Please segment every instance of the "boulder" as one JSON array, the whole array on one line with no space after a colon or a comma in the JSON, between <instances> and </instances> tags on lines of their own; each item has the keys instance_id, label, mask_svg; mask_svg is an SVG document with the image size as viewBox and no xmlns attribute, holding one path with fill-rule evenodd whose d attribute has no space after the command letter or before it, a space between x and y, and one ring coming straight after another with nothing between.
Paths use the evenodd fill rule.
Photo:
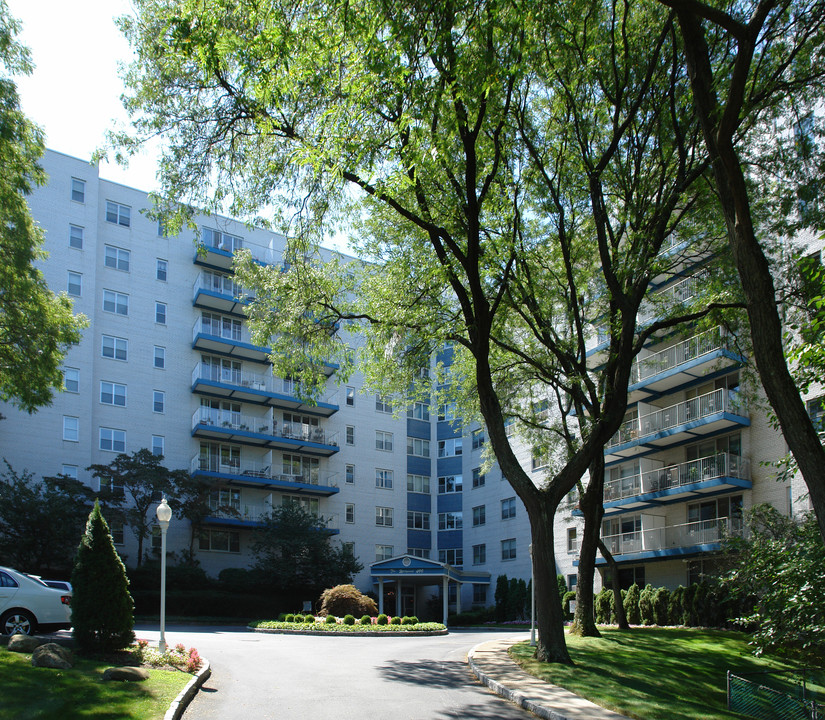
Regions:
<instances>
[{"instance_id":1,"label":"boulder","mask_svg":"<svg viewBox=\"0 0 825 720\"><path fill-rule=\"evenodd\" d=\"M35 649L32 654L32 666L37 667L43 667L59 669L68 669L72 667L72 655L70 651L60 645L53 643L46 643Z\"/></svg>"},{"instance_id":2,"label":"boulder","mask_svg":"<svg viewBox=\"0 0 825 720\"><path fill-rule=\"evenodd\" d=\"M113 680L138 682L147 680L150 676L147 670L138 667L125 666L121 667L111 667L104 670L103 677L104 682Z\"/></svg>"},{"instance_id":3,"label":"boulder","mask_svg":"<svg viewBox=\"0 0 825 720\"><path fill-rule=\"evenodd\" d=\"M8 644L8 650L13 652L26 653L32 653L36 648L48 642L42 638L21 634L15 634L10 637Z\"/></svg>"}]
</instances>

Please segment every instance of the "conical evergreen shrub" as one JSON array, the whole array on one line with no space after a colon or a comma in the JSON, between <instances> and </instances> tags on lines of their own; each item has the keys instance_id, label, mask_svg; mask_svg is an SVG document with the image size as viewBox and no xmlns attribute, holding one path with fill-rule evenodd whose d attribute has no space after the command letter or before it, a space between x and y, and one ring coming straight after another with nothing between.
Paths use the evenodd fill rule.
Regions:
<instances>
[{"instance_id":1,"label":"conical evergreen shrub","mask_svg":"<svg viewBox=\"0 0 825 720\"><path fill-rule=\"evenodd\" d=\"M85 533L78 548L71 578L73 588L72 607L73 636L79 648L88 651L110 651L126 647L134 641L133 600L129 592L126 570L116 551L106 522L96 501L87 521Z\"/></svg>"}]
</instances>

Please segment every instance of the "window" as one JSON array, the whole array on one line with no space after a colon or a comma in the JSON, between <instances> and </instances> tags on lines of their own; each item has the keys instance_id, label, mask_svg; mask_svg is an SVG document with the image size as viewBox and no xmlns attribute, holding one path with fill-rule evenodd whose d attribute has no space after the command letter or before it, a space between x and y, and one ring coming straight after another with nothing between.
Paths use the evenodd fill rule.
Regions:
<instances>
[{"instance_id":1,"label":"window","mask_svg":"<svg viewBox=\"0 0 825 720\"><path fill-rule=\"evenodd\" d=\"M72 177L71 182L71 200L80 203L85 203L85 186L86 184L84 180Z\"/></svg>"},{"instance_id":2,"label":"window","mask_svg":"<svg viewBox=\"0 0 825 720\"><path fill-rule=\"evenodd\" d=\"M430 530L430 513L417 511L407 511L407 529Z\"/></svg>"},{"instance_id":3,"label":"window","mask_svg":"<svg viewBox=\"0 0 825 720\"><path fill-rule=\"evenodd\" d=\"M407 455L412 456L430 458L430 441L428 440L418 438L408 437L407 440Z\"/></svg>"},{"instance_id":4,"label":"window","mask_svg":"<svg viewBox=\"0 0 825 720\"><path fill-rule=\"evenodd\" d=\"M282 505L293 505L301 508L310 514L317 518L319 516L320 508L320 502L318 498L309 498L302 496L283 496L282 501Z\"/></svg>"},{"instance_id":5,"label":"window","mask_svg":"<svg viewBox=\"0 0 825 720\"><path fill-rule=\"evenodd\" d=\"M390 545L376 545L376 561L380 561L389 559L394 556L394 546Z\"/></svg>"},{"instance_id":6,"label":"window","mask_svg":"<svg viewBox=\"0 0 825 720\"><path fill-rule=\"evenodd\" d=\"M376 449L386 451L393 451L393 433L382 431L376 431L375 444Z\"/></svg>"},{"instance_id":7,"label":"window","mask_svg":"<svg viewBox=\"0 0 825 720\"><path fill-rule=\"evenodd\" d=\"M346 390L346 406L355 406L355 388L347 385Z\"/></svg>"},{"instance_id":8,"label":"window","mask_svg":"<svg viewBox=\"0 0 825 720\"><path fill-rule=\"evenodd\" d=\"M130 251L109 245L105 245L104 263L106 267L126 272L130 271Z\"/></svg>"},{"instance_id":9,"label":"window","mask_svg":"<svg viewBox=\"0 0 825 720\"><path fill-rule=\"evenodd\" d=\"M125 446L126 432L123 430L101 427L99 429L99 449L114 452L125 452Z\"/></svg>"},{"instance_id":10,"label":"window","mask_svg":"<svg viewBox=\"0 0 825 720\"><path fill-rule=\"evenodd\" d=\"M130 216L131 210L129 206L124 205L111 201L106 200L106 221L112 223L125 227L130 227Z\"/></svg>"},{"instance_id":11,"label":"window","mask_svg":"<svg viewBox=\"0 0 825 720\"><path fill-rule=\"evenodd\" d=\"M165 348L160 346L154 346L153 362L153 366L158 369L165 369Z\"/></svg>"},{"instance_id":12,"label":"window","mask_svg":"<svg viewBox=\"0 0 825 720\"><path fill-rule=\"evenodd\" d=\"M63 416L63 440L75 442L79 442L79 418L70 416Z\"/></svg>"},{"instance_id":13,"label":"window","mask_svg":"<svg viewBox=\"0 0 825 720\"><path fill-rule=\"evenodd\" d=\"M501 518L502 520L514 518L516 514L516 501L515 497L512 497L501 500Z\"/></svg>"},{"instance_id":14,"label":"window","mask_svg":"<svg viewBox=\"0 0 825 720\"><path fill-rule=\"evenodd\" d=\"M473 565L482 565L486 563L486 544L472 545L473 559Z\"/></svg>"},{"instance_id":15,"label":"window","mask_svg":"<svg viewBox=\"0 0 825 720\"><path fill-rule=\"evenodd\" d=\"M577 574L567 574L567 583L568 591L575 591L577 584Z\"/></svg>"},{"instance_id":16,"label":"window","mask_svg":"<svg viewBox=\"0 0 825 720\"><path fill-rule=\"evenodd\" d=\"M284 453L282 457L282 471L284 475L292 476L294 480L310 484L318 484L320 477L320 466L319 459L295 454Z\"/></svg>"},{"instance_id":17,"label":"window","mask_svg":"<svg viewBox=\"0 0 825 720\"><path fill-rule=\"evenodd\" d=\"M128 340L113 336L103 335L101 353L102 357L125 361L128 359Z\"/></svg>"},{"instance_id":18,"label":"window","mask_svg":"<svg viewBox=\"0 0 825 720\"><path fill-rule=\"evenodd\" d=\"M382 396L376 394L375 405L375 409L379 412L391 414L393 411L392 404L386 401Z\"/></svg>"},{"instance_id":19,"label":"window","mask_svg":"<svg viewBox=\"0 0 825 720\"><path fill-rule=\"evenodd\" d=\"M63 372L65 392L78 393L79 391L79 377L80 373L78 369L74 368L64 368Z\"/></svg>"},{"instance_id":20,"label":"window","mask_svg":"<svg viewBox=\"0 0 825 720\"><path fill-rule=\"evenodd\" d=\"M473 430L471 435L472 439L472 449L478 449L483 447L485 441L485 437L483 429L476 429L478 430Z\"/></svg>"},{"instance_id":21,"label":"window","mask_svg":"<svg viewBox=\"0 0 825 720\"><path fill-rule=\"evenodd\" d=\"M354 516L354 503L346 503L345 506L345 523L355 523Z\"/></svg>"},{"instance_id":22,"label":"window","mask_svg":"<svg viewBox=\"0 0 825 720\"><path fill-rule=\"evenodd\" d=\"M238 553L240 552L240 547L239 532L235 531L213 530L205 530L200 533L199 538L199 549L205 551L212 551Z\"/></svg>"},{"instance_id":23,"label":"window","mask_svg":"<svg viewBox=\"0 0 825 720\"><path fill-rule=\"evenodd\" d=\"M77 249L83 249L84 229L82 226L70 225L69 232L69 247Z\"/></svg>"},{"instance_id":24,"label":"window","mask_svg":"<svg viewBox=\"0 0 825 720\"><path fill-rule=\"evenodd\" d=\"M155 304L155 322L159 324L165 325L167 321L167 306L165 303L157 302Z\"/></svg>"},{"instance_id":25,"label":"window","mask_svg":"<svg viewBox=\"0 0 825 720\"><path fill-rule=\"evenodd\" d=\"M452 438L438 441L438 457L444 457L462 455L462 438Z\"/></svg>"},{"instance_id":26,"label":"window","mask_svg":"<svg viewBox=\"0 0 825 720\"><path fill-rule=\"evenodd\" d=\"M393 527L393 508L389 507L380 507L376 506L376 526Z\"/></svg>"},{"instance_id":27,"label":"window","mask_svg":"<svg viewBox=\"0 0 825 720\"><path fill-rule=\"evenodd\" d=\"M424 402L415 402L408 410L407 416L410 418L426 421L430 420L429 404Z\"/></svg>"},{"instance_id":28,"label":"window","mask_svg":"<svg viewBox=\"0 0 825 720\"><path fill-rule=\"evenodd\" d=\"M472 585L473 591L473 598L472 602L475 604L480 604L484 605L487 601L487 594L488 586L484 584L479 584L477 583Z\"/></svg>"},{"instance_id":29,"label":"window","mask_svg":"<svg viewBox=\"0 0 825 720\"><path fill-rule=\"evenodd\" d=\"M166 260L158 258L156 261L156 279L160 281L167 281L168 267L168 263Z\"/></svg>"},{"instance_id":30,"label":"window","mask_svg":"<svg viewBox=\"0 0 825 720\"><path fill-rule=\"evenodd\" d=\"M531 470L536 470L548 467L549 463L548 455L545 448L537 447L533 447L531 455Z\"/></svg>"},{"instance_id":31,"label":"window","mask_svg":"<svg viewBox=\"0 0 825 720\"><path fill-rule=\"evenodd\" d=\"M164 436L153 435L151 443L151 451L153 455L158 456L163 456L165 453L165 440Z\"/></svg>"},{"instance_id":32,"label":"window","mask_svg":"<svg viewBox=\"0 0 825 720\"><path fill-rule=\"evenodd\" d=\"M429 559L431 553L430 549L423 548L407 547L407 554L414 557L418 557L422 558Z\"/></svg>"},{"instance_id":33,"label":"window","mask_svg":"<svg viewBox=\"0 0 825 720\"><path fill-rule=\"evenodd\" d=\"M473 527L484 525L486 522L486 505L481 505L472 508L472 521Z\"/></svg>"},{"instance_id":34,"label":"window","mask_svg":"<svg viewBox=\"0 0 825 720\"><path fill-rule=\"evenodd\" d=\"M412 474L407 474L407 492L423 493L430 494L430 479L428 476Z\"/></svg>"},{"instance_id":35,"label":"window","mask_svg":"<svg viewBox=\"0 0 825 720\"><path fill-rule=\"evenodd\" d=\"M439 562L456 567L463 566L463 549L459 548L447 549L439 550Z\"/></svg>"},{"instance_id":36,"label":"window","mask_svg":"<svg viewBox=\"0 0 825 720\"><path fill-rule=\"evenodd\" d=\"M472 471L472 488L484 487L486 479L486 475L481 473L481 468L476 467Z\"/></svg>"},{"instance_id":37,"label":"window","mask_svg":"<svg viewBox=\"0 0 825 720\"><path fill-rule=\"evenodd\" d=\"M61 474L74 479L78 479L78 466L75 465L63 464L61 470Z\"/></svg>"},{"instance_id":38,"label":"window","mask_svg":"<svg viewBox=\"0 0 825 720\"><path fill-rule=\"evenodd\" d=\"M239 249L243 246L243 242L242 238L215 229L203 227L202 230L201 239L204 246L229 252L233 252Z\"/></svg>"},{"instance_id":39,"label":"window","mask_svg":"<svg viewBox=\"0 0 825 720\"><path fill-rule=\"evenodd\" d=\"M501 558L503 561L516 559L517 556L516 551L516 540L513 538L509 539L501 540Z\"/></svg>"},{"instance_id":40,"label":"window","mask_svg":"<svg viewBox=\"0 0 825 720\"><path fill-rule=\"evenodd\" d=\"M441 494L462 492L463 479L461 475L452 475L448 476L443 476L438 478L438 493Z\"/></svg>"},{"instance_id":41,"label":"window","mask_svg":"<svg viewBox=\"0 0 825 720\"><path fill-rule=\"evenodd\" d=\"M456 403L453 402L441 404L439 407L438 414L438 421L451 421L455 419L456 415Z\"/></svg>"},{"instance_id":42,"label":"window","mask_svg":"<svg viewBox=\"0 0 825 720\"><path fill-rule=\"evenodd\" d=\"M153 412L158 413L165 413L165 392L156 390L153 390Z\"/></svg>"},{"instance_id":43,"label":"window","mask_svg":"<svg viewBox=\"0 0 825 720\"><path fill-rule=\"evenodd\" d=\"M124 545L124 526L123 522L117 521L109 521L108 523L112 540L115 545Z\"/></svg>"},{"instance_id":44,"label":"window","mask_svg":"<svg viewBox=\"0 0 825 720\"><path fill-rule=\"evenodd\" d=\"M109 290L103 290L103 310L107 312L128 316L129 308L129 295Z\"/></svg>"},{"instance_id":45,"label":"window","mask_svg":"<svg viewBox=\"0 0 825 720\"><path fill-rule=\"evenodd\" d=\"M439 513L438 518L438 530L455 530L462 529L463 525L463 513L459 511L460 512L451 512Z\"/></svg>"},{"instance_id":46,"label":"window","mask_svg":"<svg viewBox=\"0 0 825 720\"><path fill-rule=\"evenodd\" d=\"M377 488L392 489L393 483L393 470L385 469L376 469L375 480L375 484Z\"/></svg>"},{"instance_id":47,"label":"window","mask_svg":"<svg viewBox=\"0 0 825 720\"><path fill-rule=\"evenodd\" d=\"M229 488L214 488L209 491L208 505L210 509L214 511L227 509L240 510L240 505L241 497L240 490Z\"/></svg>"},{"instance_id":48,"label":"window","mask_svg":"<svg viewBox=\"0 0 825 720\"><path fill-rule=\"evenodd\" d=\"M348 484L354 484L354 465L348 463L345 467L345 482Z\"/></svg>"},{"instance_id":49,"label":"window","mask_svg":"<svg viewBox=\"0 0 825 720\"><path fill-rule=\"evenodd\" d=\"M127 390L126 385L105 381L101 381L100 386L100 403L110 405L125 407L126 403Z\"/></svg>"},{"instance_id":50,"label":"window","mask_svg":"<svg viewBox=\"0 0 825 720\"><path fill-rule=\"evenodd\" d=\"M825 431L825 396L824 396L807 401L806 405L808 413L814 426L818 432Z\"/></svg>"},{"instance_id":51,"label":"window","mask_svg":"<svg viewBox=\"0 0 825 720\"><path fill-rule=\"evenodd\" d=\"M567 553L576 553L578 550L577 532L577 528L573 527L574 528L567 528Z\"/></svg>"},{"instance_id":52,"label":"window","mask_svg":"<svg viewBox=\"0 0 825 720\"><path fill-rule=\"evenodd\" d=\"M71 296L81 297L82 292L82 274L68 270L67 277L67 293Z\"/></svg>"},{"instance_id":53,"label":"window","mask_svg":"<svg viewBox=\"0 0 825 720\"><path fill-rule=\"evenodd\" d=\"M346 445L350 445L350 446L354 445L355 431L354 426L346 426L345 439Z\"/></svg>"}]
</instances>

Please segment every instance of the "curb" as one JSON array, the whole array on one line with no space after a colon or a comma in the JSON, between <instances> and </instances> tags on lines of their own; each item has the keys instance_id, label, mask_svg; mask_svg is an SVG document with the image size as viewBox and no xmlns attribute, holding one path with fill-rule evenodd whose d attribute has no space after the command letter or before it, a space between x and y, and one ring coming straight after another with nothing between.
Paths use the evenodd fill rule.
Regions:
<instances>
[{"instance_id":1,"label":"curb","mask_svg":"<svg viewBox=\"0 0 825 720\"><path fill-rule=\"evenodd\" d=\"M474 647L468 652L467 661L472 672L479 681L491 689L494 693L545 720L568 720L567 716L558 713L529 699L523 694L515 690L510 689L486 674L478 667L473 658L475 652L484 642Z\"/></svg>"},{"instance_id":2,"label":"curb","mask_svg":"<svg viewBox=\"0 0 825 720\"><path fill-rule=\"evenodd\" d=\"M375 637L381 636L400 637L406 637L413 636L417 637L440 636L450 634L447 629L440 631L321 631L284 629L262 628L248 628L250 632L255 632L275 634L286 634L316 636Z\"/></svg>"},{"instance_id":3,"label":"curb","mask_svg":"<svg viewBox=\"0 0 825 720\"><path fill-rule=\"evenodd\" d=\"M200 688L211 675L211 666L207 659L203 659L203 666L178 695L172 703L164 716L164 720L179 720L187 707Z\"/></svg>"}]
</instances>

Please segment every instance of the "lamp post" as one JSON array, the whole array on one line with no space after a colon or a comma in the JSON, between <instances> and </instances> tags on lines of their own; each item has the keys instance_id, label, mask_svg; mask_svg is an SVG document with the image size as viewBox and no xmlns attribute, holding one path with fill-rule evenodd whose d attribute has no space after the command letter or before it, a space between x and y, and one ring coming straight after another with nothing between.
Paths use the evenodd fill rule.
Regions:
<instances>
[{"instance_id":1,"label":"lamp post","mask_svg":"<svg viewBox=\"0 0 825 720\"><path fill-rule=\"evenodd\" d=\"M166 581L166 536L172 513L171 509L168 505L165 497L163 497L161 502L157 507L156 512L161 531L161 579L160 602L160 636L158 648L161 653L166 653L165 627Z\"/></svg>"},{"instance_id":2,"label":"lamp post","mask_svg":"<svg viewBox=\"0 0 825 720\"><path fill-rule=\"evenodd\" d=\"M533 546L531 542L529 546L529 553L531 561L531 621L530 642L530 646L536 646L535 621L535 579L533 553Z\"/></svg>"}]
</instances>

